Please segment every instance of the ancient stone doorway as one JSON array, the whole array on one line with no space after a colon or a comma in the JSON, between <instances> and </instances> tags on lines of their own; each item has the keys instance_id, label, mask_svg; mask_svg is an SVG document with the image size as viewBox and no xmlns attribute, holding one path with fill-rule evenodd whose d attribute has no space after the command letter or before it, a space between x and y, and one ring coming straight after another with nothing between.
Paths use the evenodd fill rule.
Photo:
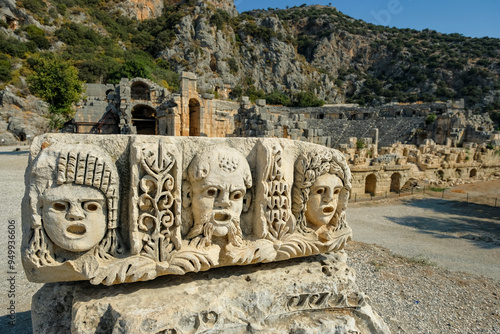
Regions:
<instances>
[{"instance_id":1,"label":"ancient stone doorway","mask_svg":"<svg viewBox=\"0 0 500 334\"><path fill-rule=\"evenodd\" d=\"M462 178L462 170L460 169L456 169L455 174L456 172L456 177L458 178Z\"/></svg>"},{"instance_id":2,"label":"ancient stone doorway","mask_svg":"<svg viewBox=\"0 0 500 334\"><path fill-rule=\"evenodd\" d=\"M137 134L149 134L153 135L157 134L157 123L155 110L151 107L143 105L136 105L132 110L132 123L136 128Z\"/></svg>"},{"instance_id":3,"label":"ancient stone doorway","mask_svg":"<svg viewBox=\"0 0 500 334\"><path fill-rule=\"evenodd\" d=\"M139 82L134 82L131 86L131 98L137 100L150 100L150 89L148 85L142 82L138 81Z\"/></svg>"},{"instance_id":4,"label":"ancient stone doorway","mask_svg":"<svg viewBox=\"0 0 500 334\"><path fill-rule=\"evenodd\" d=\"M469 175L470 178L475 178L477 175L477 170L475 169L471 169Z\"/></svg>"},{"instance_id":5,"label":"ancient stone doorway","mask_svg":"<svg viewBox=\"0 0 500 334\"><path fill-rule=\"evenodd\" d=\"M394 173L393 175L392 173L391 179L390 192L398 192L400 191L401 179L401 174L399 173Z\"/></svg>"},{"instance_id":6,"label":"ancient stone doorway","mask_svg":"<svg viewBox=\"0 0 500 334\"><path fill-rule=\"evenodd\" d=\"M377 180L375 174L371 174L367 176L365 182L365 193L370 194L373 196L375 195L376 191L376 186Z\"/></svg>"},{"instance_id":7,"label":"ancient stone doorway","mask_svg":"<svg viewBox=\"0 0 500 334\"><path fill-rule=\"evenodd\" d=\"M418 180L414 178L410 178L401 188L401 191L411 191L413 187L414 188L418 187Z\"/></svg>"},{"instance_id":8,"label":"ancient stone doorway","mask_svg":"<svg viewBox=\"0 0 500 334\"><path fill-rule=\"evenodd\" d=\"M421 145L427 138L427 133L425 132L420 132L417 137L417 145Z\"/></svg>"},{"instance_id":9,"label":"ancient stone doorway","mask_svg":"<svg viewBox=\"0 0 500 334\"><path fill-rule=\"evenodd\" d=\"M438 170L437 173L439 180L442 180L443 182L444 178L444 171L440 170Z\"/></svg>"},{"instance_id":10,"label":"ancient stone doorway","mask_svg":"<svg viewBox=\"0 0 500 334\"><path fill-rule=\"evenodd\" d=\"M117 115L117 114L112 111L108 111L99 122L97 126L97 133L104 134L119 134L120 132L119 123L119 119Z\"/></svg>"},{"instance_id":11,"label":"ancient stone doorway","mask_svg":"<svg viewBox=\"0 0 500 334\"><path fill-rule=\"evenodd\" d=\"M109 95L115 91L111 89L108 89L105 94L106 96L106 100L110 100L110 96L111 97L113 96Z\"/></svg>"},{"instance_id":12,"label":"ancient stone doorway","mask_svg":"<svg viewBox=\"0 0 500 334\"><path fill-rule=\"evenodd\" d=\"M189 102L189 136L200 136L201 121L200 102L195 99L190 99Z\"/></svg>"}]
</instances>

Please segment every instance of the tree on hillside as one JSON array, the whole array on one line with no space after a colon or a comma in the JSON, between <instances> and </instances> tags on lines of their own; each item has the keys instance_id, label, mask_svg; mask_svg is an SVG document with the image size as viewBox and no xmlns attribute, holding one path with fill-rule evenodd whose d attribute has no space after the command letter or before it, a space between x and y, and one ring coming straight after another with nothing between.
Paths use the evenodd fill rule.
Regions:
<instances>
[{"instance_id":1,"label":"tree on hillside","mask_svg":"<svg viewBox=\"0 0 500 334\"><path fill-rule=\"evenodd\" d=\"M302 91L297 93L294 97L293 106L298 107L319 107L324 105L325 101L318 99L312 92L308 91Z\"/></svg>"},{"instance_id":2,"label":"tree on hillside","mask_svg":"<svg viewBox=\"0 0 500 334\"><path fill-rule=\"evenodd\" d=\"M44 54L37 57L30 58L28 61L29 66L33 73L27 78L31 92L50 104L49 110L51 115L51 126L56 129L61 128L65 121L69 120L73 115L72 104L79 100L83 89L83 84L78 78L78 70L68 62L55 56L48 54Z\"/></svg>"}]
</instances>

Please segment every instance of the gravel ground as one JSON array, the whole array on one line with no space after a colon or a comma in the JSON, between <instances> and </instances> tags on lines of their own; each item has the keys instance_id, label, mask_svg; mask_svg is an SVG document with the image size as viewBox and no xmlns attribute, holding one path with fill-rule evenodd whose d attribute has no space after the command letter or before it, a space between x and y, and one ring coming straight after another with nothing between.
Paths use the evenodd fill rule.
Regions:
<instances>
[{"instance_id":1,"label":"gravel ground","mask_svg":"<svg viewBox=\"0 0 500 334\"><path fill-rule=\"evenodd\" d=\"M24 172L28 159L27 147L19 147L21 151L13 152L16 147L0 147L0 241L0 333L31 333L31 296L43 285L27 282L21 263L20 253L21 235L21 201L24 194ZM8 248L9 225L14 226L16 250L15 256L9 259ZM15 305L16 319L15 326L9 325L9 319L10 310L7 309L12 301ZM12 290L10 283L7 279L15 278L11 282L15 284ZM8 262L10 260L14 260L12 271Z\"/></svg>"},{"instance_id":2,"label":"gravel ground","mask_svg":"<svg viewBox=\"0 0 500 334\"><path fill-rule=\"evenodd\" d=\"M409 257L422 256L436 263L441 267L454 271L463 271L483 275L500 281L500 209L491 206L479 205L438 198L427 198L420 195L402 200L393 199L385 201L350 204L347 211L348 222L353 230L354 240L387 247L395 253ZM490 183L500 195L500 181L495 181Z\"/></svg>"},{"instance_id":3,"label":"gravel ground","mask_svg":"<svg viewBox=\"0 0 500 334\"><path fill-rule=\"evenodd\" d=\"M347 247L349 258L348 263L357 273L356 281L361 290L370 298L372 307L379 313L389 326L392 333L500 333L500 281L462 272L453 272L435 266L424 258L406 257L395 255L386 248L357 242L350 242Z\"/></svg>"},{"instance_id":4,"label":"gravel ground","mask_svg":"<svg viewBox=\"0 0 500 334\"><path fill-rule=\"evenodd\" d=\"M393 333L500 333L500 279L498 273L500 262L498 238L500 234L498 227L500 210L484 206L466 206L462 203L424 198L404 202L380 202L350 205L348 219L354 231L355 241L348 245L349 264L357 271L357 284L371 299L371 304L390 326ZM21 220L20 204L24 191L24 172L28 156L25 146L20 152L13 152L13 147L0 147L0 257L0 333L31 333L31 297L42 285L27 282L20 262ZM15 274L9 274L8 260L8 225L13 220L16 234ZM10 326L7 307L13 299L16 307L16 326ZM15 275L15 298L8 297L10 285L7 279Z\"/></svg>"}]
</instances>

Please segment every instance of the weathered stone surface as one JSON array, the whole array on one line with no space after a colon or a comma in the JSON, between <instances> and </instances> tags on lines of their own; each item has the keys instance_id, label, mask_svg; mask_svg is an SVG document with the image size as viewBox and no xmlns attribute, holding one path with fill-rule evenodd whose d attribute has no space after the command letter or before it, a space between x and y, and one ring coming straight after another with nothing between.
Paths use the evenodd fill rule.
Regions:
<instances>
[{"instance_id":1,"label":"weathered stone surface","mask_svg":"<svg viewBox=\"0 0 500 334\"><path fill-rule=\"evenodd\" d=\"M355 283L355 273L345 264L346 256L342 251L335 254L320 255L281 262L239 267L218 268L205 273L163 277L152 281L109 287L95 286L85 283L58 283L45 285L33 298L33 331L39 333L200 333L388 333L388 328L367 302L367 298L359 291Z\"/></svg>"},{"instance_id":2,"label":"weathered stone surface","mask_svg":"<svg viewBox=\"0 0 500 334\"><path fill-rule=\"evenodd\" d=\"M29 279L38 282L89 280L94 284L113 284L149 280L161 275L205 271L216 267L278 261L340 250L351 237L351 230L347 224L345 212L351 186L351 175L344 156L335 150L308 143L281 139L205 138L148 136L103 136L51 134L38 137L33 142L30 162L26 175L26 193L23 203L23 264Z\"/></svg>"}]
</instances>

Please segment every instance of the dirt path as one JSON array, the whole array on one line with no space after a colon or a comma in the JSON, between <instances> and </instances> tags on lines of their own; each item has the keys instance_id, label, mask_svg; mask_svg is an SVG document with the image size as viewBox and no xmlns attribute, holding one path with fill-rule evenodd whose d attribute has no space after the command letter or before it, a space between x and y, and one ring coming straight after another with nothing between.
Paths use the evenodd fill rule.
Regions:
<instances>
[{"instance_id":1,"label":"dirt path","mask_svg":"<svg viewBox=\"0 0 500 334\"><path fill-rule=\"evenodd\" d=\"M24 192L24 172L28 159L27 147L19 146L22 151L12 152L16 147L0 147L0 283L0 333L31 333L31 297L42 285L27 281L21 262L20 252L21 238L21 203ZM14 301L16 316L16 326L9 326L9 308ZM8 240L15 241L16 251L14 256L9 257ZM15 239L8 239L9 233L14 230ZM8 260L14 260L13 264L9 264Z\"/></svg>"},{"instance_id":2,"label":"dirt path","mask_svg":"<svg viewBox=\"0 0 500 334\"><path fill-rule=\"evenodd\" d=\"M377 244L388 248L395 253L410 257L425 257L443 267L453 271L462 271L486 276L500 281L500 208L466 203L457 201L435 198L420 198L400 200L392 203L376 202L352 205L348 210L348 221L354 232L354 240L372 244Z\"/></svg>"}]
</instances>

